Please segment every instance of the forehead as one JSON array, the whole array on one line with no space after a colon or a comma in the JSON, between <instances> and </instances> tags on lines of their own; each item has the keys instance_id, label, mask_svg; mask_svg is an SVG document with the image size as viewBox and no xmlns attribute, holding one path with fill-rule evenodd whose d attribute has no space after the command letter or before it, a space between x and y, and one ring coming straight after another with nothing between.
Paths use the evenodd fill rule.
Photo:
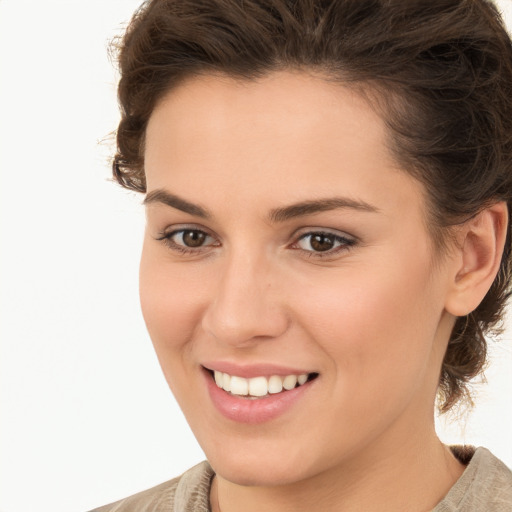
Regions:
<instances>
[{"instance_id":1,"label":"forehead","mask_svg":"<svg viewBox=\"0 0 512 512\"><path fill-rule=\"evenodd\" d=\"M163 127L174 137L185 136L188 140L194 134L204 142L228 135L234 141L250 140L254 144L260 142L267 143L269 137L281 137L280 142L302 136L324 138L329 131L340 140L350 138L351 144L363 145L366 139L380 146L386 137L384 124L367 101L354 88L308 73L296 71L280 71L252 80L235 79L225 75L208 75L189 78L168 93L156 107L150 119L147 131L148 139L154 138L154 126L159 133ZM364 131L364 139L358 136Z\"/></svg>"},{"instance_id":2,"label":"forehead","mask_svg":"<svg viewBox=\"0 0 512 512\"><path fill-rule=\"evenodd\" d=\"M202 201L204 197L218 196L220 202L229 197L232 205L235 197L248 204L256 197L270 208L281 202L338 194L373 202L386 199L397 202L421 194L421 185L401 170L388 149L386 128L382 119L358 92L346 86L307 73L284 71L274 73L257 80L237 80L224 76L202 76L189 79L168 93L155 109L149 121L146 136L145 166L149 192L153 189L171 187L174 192Z\"/></svg>"}]
</instances>

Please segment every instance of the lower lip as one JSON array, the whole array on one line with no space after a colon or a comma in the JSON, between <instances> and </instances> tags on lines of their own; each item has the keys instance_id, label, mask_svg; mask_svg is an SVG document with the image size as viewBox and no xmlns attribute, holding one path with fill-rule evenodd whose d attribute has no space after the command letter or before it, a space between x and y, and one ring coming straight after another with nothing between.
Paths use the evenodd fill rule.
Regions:
<instances>
[{"instance_id":1,"label":"lower lip","mask_svg":"<svg viewBox=\"0 0 512 512\"><path fill-rule=\"evenodd\" d=\"M217 386L209 372L205 370L204 372L210 397L214 405L223 416L235 422L250 424L257 424L267 422L280 416L290 409L294 404L307 394L314 381L310 381L294 389L275 394L269 394L264 397L255 399L244 398L230 394Z\"/></svg>"}]
</instances>

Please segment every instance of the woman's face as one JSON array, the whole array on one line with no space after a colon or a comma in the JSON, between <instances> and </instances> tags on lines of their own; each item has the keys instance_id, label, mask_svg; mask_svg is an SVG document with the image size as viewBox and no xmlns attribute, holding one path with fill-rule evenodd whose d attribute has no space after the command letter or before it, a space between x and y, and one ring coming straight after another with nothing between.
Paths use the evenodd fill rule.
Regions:
<instances>
[{"instance_id":1,"label":"woman's face","mask_svg":"<svg viewBox=\"0 0 512 512\"><path fill-rule=\"evenodd\" d=\"M148 192L146 199L147 225L141 264L140 287L143 315L167 380L201 446L216 471L226 479L243 484L268 485L292 483L344 465L352 468L414 446L432 432L434 399L442 358L453 320L444 308L451 277L449 259L435 256L427 230L423 187L398 167L387 150L384 123L355 91L306 74L280 71L257 81L238 81L220 76L193 78L171 91L155 110L148 124L145 155Z\"/></svg>"}]
</instances>

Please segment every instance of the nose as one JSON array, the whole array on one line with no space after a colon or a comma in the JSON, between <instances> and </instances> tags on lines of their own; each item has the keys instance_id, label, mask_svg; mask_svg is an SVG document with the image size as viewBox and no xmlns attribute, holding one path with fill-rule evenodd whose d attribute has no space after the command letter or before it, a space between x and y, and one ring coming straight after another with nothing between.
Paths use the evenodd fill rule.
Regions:
<instances>
[{"instance_id":1,"label":"nose","mask_svg":"<svg viewBox=\"0 0 512 512\"><path fill-rule=\"evenodd\" d=\"M289 321L277 283L273 278L268 264L251 257L234 255L230 258L226 258L216 279L216 286L212 293L211 299L205 310L202 320L202 328L220 343L238 347L250 346L261 341L278 337L287 330Z\"/></svg>"}]
</instances>

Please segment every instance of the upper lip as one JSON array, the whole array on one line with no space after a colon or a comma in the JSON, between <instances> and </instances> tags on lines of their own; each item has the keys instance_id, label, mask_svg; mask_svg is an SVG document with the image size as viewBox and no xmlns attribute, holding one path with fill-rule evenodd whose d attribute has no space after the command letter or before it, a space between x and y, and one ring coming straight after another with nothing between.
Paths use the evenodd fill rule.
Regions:
<instances>
[{"instance_id":1,"label":"upper lip","mask_svg":"<svg viewBox=\"0 0 512 512\"><path fill-rule=\"evenodd\" d=\"M252 378L262 376L271 376L275 375L279 376L296 375L315 373L314 371L297 368L283 366L272 363L265 363L243 364L236 363L225 361L215 361L213 362L206 362L201 365L206 369L212 371L217 371L228 374L232 376L237 376L245 378Z\"/></svg>"}]
</instances>

